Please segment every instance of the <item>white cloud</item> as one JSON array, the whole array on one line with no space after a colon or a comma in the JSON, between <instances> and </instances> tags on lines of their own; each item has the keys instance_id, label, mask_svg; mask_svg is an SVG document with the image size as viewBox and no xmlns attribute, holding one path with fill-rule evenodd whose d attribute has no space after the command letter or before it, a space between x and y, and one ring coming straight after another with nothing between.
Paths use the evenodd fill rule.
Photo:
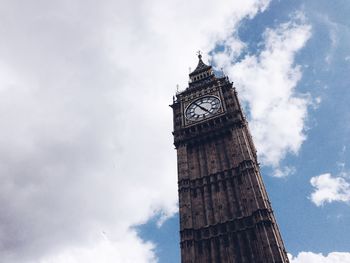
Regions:
<instances>
[{"instance_id":1,"label":"white cloud","mask_svg":"<svg viewBox=\"0 0 350 263\"><path fill-rule=\"evenodd\" d=\"M275 169L274 172L274 176L277 177L284 177L294 174L296 170L295 167L283 166L285 167L280 167Z\"/></svg>"},{"instance_id":2,"label":"white cloud","mask_svg":"<svg viewBox=\"0 0 350 263\"><path fill-rule=\"evenodd\" d=\"M323 14L319 14L318 16L319 22L323 24L328 30L329 46L328 52L326 54L324 58L325 62L329 65L333 62L334 55L337 50L339 43L339 36L340 31L339 24L338 24L331 19L328 15ZM325 68L328 69L329 71L329 68Z\"/></svg>"},{"instance_id":3,"label":"white cloud","mask_svg":"<svg viewBox=\"0 0 350 263\"><path fill-rule=\"evenodd\" d=\"M214 55L214 59L220 65L224 65L226 71L231 78L235 83L240 97L249 110L250 116L249 124L252 132L258 153L263 164L272 166L276 169L275 176L283 176L291 172L284 173L280 171L284 170L288 171L284 168L280 168L280 161L289 153L296 154L306 137L304 130L308 106L311 102L310 97L306 94L301 94L296 91L297 84L301 77L301 71L300 66L295 65L294 59L297 52L301 50L311 35L311 27L302 19L302 15L298 14L294 19L289 22L281 24L276 28L272 29L267 29L264 34L264 48L259 54L255 55L248 54L240 61L233 63L230 59L224 60L225 55L230 58L233 56L226 50L224 52Z\"/></svg>"},{"instance_id":4,"label":"white cloud","mask_svg":"<svg viewBox=\"0 0 350 263\"><path fill-rule=\"evenodd\" d=\"M53 255L39 259L29 263L81 263L81 262L88 263L94 263L98 262L109 263L121 262L130 263L153 263L157 262L154 251L154 245L149 242L146 243L139 238L134 232L129 232L124 235L120 235L120 240L114 241L110 240L106 237L101 239L96 238L95 242L88 246L79 248L77 247L69 247L57 255Z\"/></svg>"},{"instance_id":5,"label":"white cloud","mask_svg":"<svg viewBox=\"0 0 350 263\"><path fill-rule=\"evenodd\" d=\"M350 253L346 252L332 252L325 256L320 253L318 254L311 252L301 252L297 255L299 256L294 257L290 254L288 255L291 262L292 263L350 263Z\"/></svg>"},{"instance_id":6,"label":"white cloud","mask_svg":"<svg viewBox=\"0 0 350 263\"><path fill-rule=\"evenodd\" d=\"M321 206L327 203L331 203L336 201L341 202L350 202L350 183L345 180L344 178L340 177L334 177L329 173L325 173L327 174L322 174L318 176L312 177L310 180L311 185L315 188L313 192L310 197L311 201L317 206Z\"/></svg>"},{"instance_id":7,"label":"white cloud","mask_svg":"<svg viewBox=\"0 0 350 263\"><path fill-rule=\"evenodd\" d=\"M232 1L187 1L183 0L169 1L152 0L148 1L29 1L4 0L1 4L0 15L0 35L4 41L0 41L0 137L0 258L7 263L37 262L38 258L44 263L88 262L98 256L99 263L118 262L154 262L153 246L137 237L130 227L146 221L156 213L171 216L177 209L176 159L171 137L172 123L171 109L167 107L178 83L184 88L187 81L187 67L196 65L195 50L209 51L217 42L229 37L242 17L252 16L267 7L269 0L236 2ZM106 231L108 239L101 242L99 234ZM101 259L101 254L107 254L109 258Z\"/></svg>"}]
</instances>

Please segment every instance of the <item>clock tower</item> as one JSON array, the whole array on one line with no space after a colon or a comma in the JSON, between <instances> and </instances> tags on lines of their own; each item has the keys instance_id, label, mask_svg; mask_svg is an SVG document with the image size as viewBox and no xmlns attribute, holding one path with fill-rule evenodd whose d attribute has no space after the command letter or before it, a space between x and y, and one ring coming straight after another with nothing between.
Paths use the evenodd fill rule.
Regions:
<instances>
[{"instance_id":1,"label":"clock tower","mask_svg":"<svg viewBox=\"0 0 350 263\"><path fill-rule=\"evenodd\" d=\"M281 237L260 173L255 148L235 89L227 77L217 77L210 65L206 65L198 54L199 62L195 70L189 74L189 85L186 90L176 94L172 105L174 117L174 144L177 150L179 203L180 217L181 263L235 263L241 262L252 263L289 262Z\"/></svg>"}]
</instances>

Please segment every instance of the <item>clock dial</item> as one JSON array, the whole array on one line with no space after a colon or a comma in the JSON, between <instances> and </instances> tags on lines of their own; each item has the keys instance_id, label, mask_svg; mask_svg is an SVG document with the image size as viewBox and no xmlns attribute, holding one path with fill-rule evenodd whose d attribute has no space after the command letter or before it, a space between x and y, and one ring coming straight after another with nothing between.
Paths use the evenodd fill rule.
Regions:
<instances>
[{"instance_id":1,"label":"clock dial","mask_svg":"<svg viewBox=\"0 0 350 263\"><path fill-rule=\"evenodd\" d=\"M213 115L218 112L221 106L221 102L219 98L215 96L207 96L200 98L191 103L186 109L185 113L185 117L189 120L193 121L197 121L202 120Z\"/></svg>"}]
</instances>

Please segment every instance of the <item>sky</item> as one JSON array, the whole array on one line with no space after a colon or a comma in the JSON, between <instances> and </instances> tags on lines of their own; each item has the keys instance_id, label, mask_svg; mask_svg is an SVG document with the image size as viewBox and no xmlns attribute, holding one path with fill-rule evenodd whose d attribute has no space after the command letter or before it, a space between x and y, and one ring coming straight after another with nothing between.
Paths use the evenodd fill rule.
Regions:
<instances>
[{"instance_id":1,"label":"sky","mask_svg":"<svg viewBox=\"0 0 350 263\"><path fill-rule=\"evenodd\" d=\"M258 154L263 177L285 245L292 263L350 263L350 257L350 141L349 80L350 64L350 2L345 0L252 0L240 1L182 0L116 1L74 0L30 1L0 0L0 263L118 263L171 263L180 262L179 254L176 153L173 145L171 104L173 95L187 87L189 70L197 65L196 51L201 50L206 63L213 65L220 75L222 71L233 81L246 114Z\"/></svg>"}]
</instances>

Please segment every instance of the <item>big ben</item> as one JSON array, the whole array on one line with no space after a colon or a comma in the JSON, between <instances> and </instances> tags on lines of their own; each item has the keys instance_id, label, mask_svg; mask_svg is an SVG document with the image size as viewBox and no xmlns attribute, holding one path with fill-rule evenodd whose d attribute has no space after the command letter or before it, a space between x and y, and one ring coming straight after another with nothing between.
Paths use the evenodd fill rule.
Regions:
<instances>
[{"instance_id":1,"label":"big ben","mask_svg":"<svg viewBox=\"0 0 350 263\"><path fill-rule=\"evenodd\" d=\"M211 66L205 64L199 54L199 61L195 70L189 74L189 85L184 91L177 93L172 105L174 120L174 144L177 151L180 230L181 263L220 263L257 262L261 263L284 262L289 262L279 230L261 177L255 148L235 88L226 76L220 77L216 76Z\"/></svg>"}]
</instances>

